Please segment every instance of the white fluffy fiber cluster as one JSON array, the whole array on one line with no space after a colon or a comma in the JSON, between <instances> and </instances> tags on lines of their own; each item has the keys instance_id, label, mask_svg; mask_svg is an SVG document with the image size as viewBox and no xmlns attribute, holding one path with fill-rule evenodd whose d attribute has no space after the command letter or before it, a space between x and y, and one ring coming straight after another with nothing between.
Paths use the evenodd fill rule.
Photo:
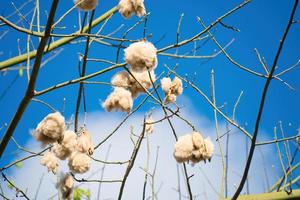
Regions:
<instances>
[{"instance_id":1,"label":"white fluffy fiber cluster","mask_svg":"<svg viewBox=\"0 0 300 200\"><path fill-rule=\"evenodd\" d=\"M61 192L63 199L71 200L72 199L72 195L74 186L74 179L70 174L66 174L62 176L58 184L57 185L57 186Z\"/></svg>"},{"instance_id":2,"label":"white fluffy fiber cluster","mask_svg":"<svg viewBox=\"0 0 300 200\"><path fill-rule=\"evenodd\" d=\"M144 0L120 0L118 6L119 11L122 16L127 19L131 17L134 13L135 14L139 17L141 17L146 14L146 12L144 4Z\"/></svg>"},{"instance_id":3,"label":"white fluffy fiber cluster","mask_svg":"<svg viewBox=\"0 0 300 200\"><path fill-rule=\"evenodd\" d=\"M56 156L62 160L64 160L70 156L73 151L75 151L77 144L77 136L73 131L69 130L68 130L64 132L64 136L62 141L59 145L59 143L55 143L52 150L55 154Z\"/></svg>"},{"instance_id":4,"label":"white fluffy fiber cluster","mask_svg":"<svg viewBox=\"0 0 300 200\"><path fill-rule=\"evenodd\" d=\"M87 172L90 168L91 163L91 159L86 153L82 153L82 152L77 151L72 153L69 159L68 165L70 170L75 173L83 173Z\"/></svg>"},{"instance_id":5,"label":"white fluffy fiber cluster","mask_svg":"<svg viewBox=\"0 0 300 200\"><path fill-rule=\"evenodd\" d=\"M156 67L158 62L157 57L157 50L153 44L145 40L133 43L127 47L124 51L125 55L125 60L131 67L133 71L143 71L148 70L146 69L152 70Z\"/></svg>"},{"instance_id":6,"label":"white fluffy fiber cluster","mask_svg":"<svg viewBox=\"0 0 300 200\"><path fill-rule=\"evenodd\" d=\"M55 174L57 173L59 166L59 161L57 157L55 156L53 152L48 152L43 155L41 160L41 164L47 167L48 169L48 171L50 171Z\"/></svg>"},{"instance_id":7,"label":"white fluffy fiber cluster","mask_svg":"<svg viewBox=\"0 0 300 200\"><path fill-rule=\"evenodd\" d=\"M105 109L109 112L113 110L126 112L130 112L131 109L133 105L133 100L130 91L124 88L120 87L115 87L113 91L107 98L102 105Z\"/></svg>"},{"instance_id":8,"label":"white fluffy fiber cluster","mask_svg":"<svg viewBox=\"0 0 300 200\"><path fill-rule=\"evenodd\" d=\"M143 88L148 89L152 87L152 85L151 78L153 82L156 80L156 76L153 70L151 71L150 72L150 77L148 71L144 71L140 72L133 71L131 72L132 76L126 71L122 71L118 73L112 78L111 82L114 86L118 87L122 87L130 91L132 96L133 97L137 97L140 93L145 92Z\"/></svg>"},{"instance_id":9,"label":"white fluffy fiber cluster","mask_svg":"<svg viewBox=\"0 0 300 200\"><path fill-rule=\"evenodd\" d=\"M209 137L205 139L202 136L199 132L194 132L191 134L186 135L179 137L179 138L175 145L174 156L177 162L183 162L192 161L193 163L197 163L203 160L205 163L207 159L209 161L210 161L214 151L214 146Z\"/></svg>"},{"instance_id":10,"label":"white fluffy fiber cluster","mask_svg":"<svg viewBox=\"0 0 300 200\"><path fill-rule=\"evenodd\" d=\"M87 154L92 155L94 151L94 146L92 140L91 134L85 129L84 128L81 132L81 133L77 140L78 141L77 144L77 151L84 153L89 153Z\"/></svg>"},{"instance_id":11,"label":"white fluffy fiber cluster","mask_svg":"<svg viewBox=\"0 0 300 200\"><path fill-rule=\"evenodd\" d=\"M39 123L35 130L34 135L37 140L41 142L42 142L43 145L47 145L47 144L56 142L57 141L61 141L63 137L63 134L66 128L65 123L65 119L59 112L55 112L48 115Z\"/></svg>"},{"instance_id":12,"label":"white fluffy fiber cluster","mask_svg":"<svg viewBox=\"0 0 300 200\"><path fill-rule=\"evenodd\" d=\"M130 65L130 73L126 71L122 71L113 76L111 82L114 87L113 91L107 98L102 105L109 112L113 110L119 111L128 112L132 109L133 103L133 98L137 97L141 93L146 92L145 90L152 87L152 82L156 81L156 76L154 70L156 68L157 64L156 48L154 47L152 43L145 41L141 41L132 44L124 50L125 54L125 59L128 65Z\"/></svg>"},{"instance_id":13,"label":"white fluffy fiber cluster","mask_svg":"<svg viewBox=\"0 0 300 200\"><path fill-rule=\"evenodd\" d=\"M92 155L94 151L94 147L91 135L84 127L80 132L78 137L76 133L70 130L65 130L65 126L66 128L64 117L60 113L56 112L48 115L39 123L35 131L34 135L38 141L41 141L43 145L51 143L54 145L49 152L45 153L41 160L41 164L47 167L50 172L56 173L58 169L59 165L59 159L64 160L68 158L70 170L76 173L83 173L89 170L91 161L91 158L87 155Z\"/></svg>"},{"instance_id":14,"label":"white fluffy fiber cluster","mask_svg":"<svg viewBox=\"0 0 300 200\"><path fill-rule=\"evenodd\" d=\"M75 5L76 4L79 3L78 5L76 6L80 9L86 11L90 11L95 9L98 3L98 0L74 0ZM78 2L82 2L80 3Z\"/></svg>"},{"instance_id":15,"label":"white fluffy fiber cluster","mask_svg":"<svg viewBox=\"0 0 300 200\"><path fill-rule=\"evenodd\" d=\"M91 162L91 158L87 155L92 155L94 151L94 147L90 133L84 128L80 130L80 134L78 138L77 139L77 144L76 149L71 155L69 158L68 164L71 171L75 173L83 173L87 172L90 168Z\"/></svg>"},{"instance_id":16,"label":"white fluffy fiber cluster","mask_svg":"<svg viewBox=\"0 0 300 200\"><path fill-rule=\"evenodd\" d=\"M164 77L166 78L162 78L161 81L162 90L164 91L165 95L165 101L168 103L172 103L176 101L177 96L181 95L183 91L183 87L181 79L177 77L174 77L173 81L168 77Z\"/></svg>"}]
</instances>

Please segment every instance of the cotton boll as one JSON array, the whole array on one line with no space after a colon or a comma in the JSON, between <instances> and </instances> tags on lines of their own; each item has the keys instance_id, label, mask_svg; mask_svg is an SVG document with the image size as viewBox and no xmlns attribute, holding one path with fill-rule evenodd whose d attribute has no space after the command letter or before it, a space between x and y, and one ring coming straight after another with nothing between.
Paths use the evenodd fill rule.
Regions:
<instances>
[{"instance_id":1,"label":"cotton boll","mask_svg":"<svg viewBox=\"0 0 300 200\"><path fill-rule=\"evenodd\" d=\"M157 65L157 50L153 44L149 42L145 41L139 41L141 42L137 42L133 43L128 47L124 50L125 54L125 60L131 67L133 71L145 71L146 69L153 70Z\"/></svg>"},{"instance_id":2,"label":"cotton boll","mask_svg":"<svg viewBox=\"0 0 300 200\"><path fill-rule=\"evenodd\" d=\"M172 84L172 82L170 78L169 77L165 77L161 79L161 86L163 91L167 94L168 94L171 88Z\"/></svg>"},{"instance_id":3,"label":"cotton boll","mask_svg":"<svg viewBox=\"0 0 300 200\"><path fill-rule=\"evenodd\" d=\"M70 156L71 152L66 149L61 145L57 143L55 143L52 149L52 151L55 155L57 157L62 160L64 160Z\"/></svg>"},{"instance_id":4,"label":"cotton boll","mask_svg":"<svg viewBox=\"0 0 300 200\"><path fill-rule=\"evenodd\" d=\"M127 71L121 71L119 72L115 75L113 77L111 81L112 84L117 87L121 87L128 88L129 86L129 76L130 76Z\"/></svg>"},{"instance_id":5,"label":"cotton boll","mask_svg":"<svg viewBox=\"0 0 300 200\"><path fill-rule=\"evenodd\" d=\"M173 79L172 86L172 93L176 95L176 96L181 95L183 91L182 80L180 78L176 77Z\"/></svg>"},{"instance_id":6,"label":"cotton boll","mask_svg":"<svg viewBox=\"0 0 300 200\"><path fill-rule=\"evenodd\" d=\"M152 117L148 117L150 118L147 118L145 122L147 123L145 126L145 132L149 134L152 134L154 130L154 124L153 123L154 121Z\"/></svg>"},{"instance_id":7,"label":"cotton boll","mask_svg":"<svg viewBox=\"0 0 300 200\"><path fill-rule=\"evenodd\" d=\"M83 130L81 134L78 138L77 146L77 150L83 153L89 153L87 154L92 155L94 151L94 146L92 140L92 138L90 134L87 130Z\"/></svg>"},{"instance_id":8,"label":"cotton boll","mask_svg":"<svg viewBox=\"0 0 300 200\"><path fill-rule=\"evenodd\" d=\"M135 12L135 8L134 5L131 0L120 0L118 5L118 9L120 13L123 17L127 19L131 17Z\"/></svg>"},{"instance_id":9,"label":"cotton boll","mask_svg":"<svg viewBox=\"0 0 300 200\"><path fill-rule=\"evenodd\" d=\"M192 133L192 141L195 149L199 149L203 147L204 143L204 139L200 133L195 131Z\"/></svg>"},{"instance_id":10,"label":"cotton boll","mask_svg":"<svg viewBox=\"0 0 300 200\"><path fill-rule=\"evenodd\" d=\"M87 154L79 152L73 152L70 157L69 160L68 165L70 170L75 173L83 173L87 172L90 168L91 163L91 159Z\"/></svg>"},{"instance_id":11,"label":"cotton boll","mask_svg":"<svg viewBox=\"0 0 300 200\"><path fill-rule=\"evenodd\" d=\"M48 168L48 171L52 171L54 175L55 174L56 174L58 170L59 166L59 161L57 157L55 156L53 152L48 152L46 153L45 153L41 159L41 162L40 163Z\"/></svg>"},{"instance_id":12,"label":"cotton boll","mask_svg":"<svg viewBox=\"0 0 300 200\"><path fill-rule=\"evenodd\" d=\"M73 131L69 130L68 130L64 132L64 137L61 143L60 144L56 143L54 145L52 149L53 152L59 159L64 160L71 155L71 153L75 150L77 143L77 136Z\"/></svg>"},{"instance_id":13,"label":"cotton boll","mask_svg":"<svg viewBox=\"0 0 300 200\"><path fill-rule=\"evenodd\" d=\"M82 0L84 1L80 0L74 0L75 5L76 4L80 2L81 1L83 1L78 5L77 6L78 8L83 10L86 11L90 11L95 9L98 3L98 0Z\"/></svg>"},{"instance_id":14,"label":"cotton boll","mask_svg":"<svg viewBox=\"0 0 300 200\"><path fill-rule=\"evenodd\" d=\"M209 137L204 140L205 148L205 153L204 151L203 156L204 160L209 160L209 162L213 154L214 150L214 145Z\"/></svg>"},{"instance_id":15,"label":"cotton boll","mask_svg":"<svg viewBox=\"0 0 300 200\"><path fill-rule=\"evenodd\" d=\"M137 72L133 71L131 72L134 77L133 78L130 74L129 79L129 89L133 97L139 96L137 95L140 93L145 92L144 88L147 89L151 88L152 87L152 83L151 80L152 79L153 83L156 79L156 76L153 70L151 71L150 72L150 77L148 72L147 70L142 72ZM151 77L151 79L149 78Z\"/></svg>"},{"instance_id":16,"label":"cotton boll","mask_svg":"<svg viewBox=\"0 0 300 200\"><path fill-rule=\"evenodd\" d=\"M204 140L203 136L198 132L195 131L190 134L179 137L178 141L176 142L175 147L174 156L177 161L177 162L181 162L192 161L193 163L197 163L203 160L204 162L207 160L211 161L210 160L213 154L214 150L214 146L209 137L205 139Z\"/></svg>"},{"instance_id":17,"label":"cotton boll","mask_svg":"<svg viewBox=\"0 0 300 200\"><path fill-rule=\"evenodd\" d=\"M58 112L56 112L48 115L40 122L35 130L35 131L34 135L37 140L42 142L44 144L52 143L54 142L62 139L64 130L65 130L65 120L63 116Z\"/></svg>"},{"instance_id":18,"label":"cotton boll","mask_svg":"<svg viewBox=\"0 0 300 200\"><path fill-rule=\"evenodd\" d=\"M110 94L102 105L105 109L109 112L113 110L119 111L128 112L130 111L133 105L133 100L131 94L131 92L123 88L119 87L115 87L113 92Z\"/></svg>"},{"instance_id":19,"label":"cotton boll","mask_svg":"<svg viewBox=\"0 0 300 200\"><path fill-rule=\"evenodd\" d=\"M39 133L40 132L34 131L33 135L37 141L41 142L43 146L45 146L51 143L54 143L58 140L54 139L53 139L44 135Z\"/></svg>"},{"instance_id":20,"label":"cotton boll","mask_svg":"<svg viewBox=\"0 0 300 200\"><path fill-rule=\"evenodd\" d=\"M65 149L70 152L73 152L75 150L77 143L77 136L74 131L68 130L64 132L64 137L61 143L61 146Z\"/></svg>"},{"instance_id":21,"label":"cotton boll","mask_svg":"<svg viewBox=\"0 0 300 200\"><path fill-rule=\"evenodd\" d=\"M192 155L192 152L194 148L192 139L192 135L188 134L189 135L186 135L179 137L177 143L176 141L175 147L174 154L173 154L177 162L185 162L190 160Z\"/></svg>"},{"instance_id":22,"label":"cotton boll","mask_svg":"<svg viewBox=\"0 0 300 200\"><path fill-rule=\"evenodd\" d=\"M72 199L72 195L74 186L74 178L69 174L65 174L67 175L63 175L60 180L58 184L57 185L57 186L61 192L63 199L70 200Z\"/></svg>"},{"instance_id":23,"label":"cotton boll","mask_svg":"<svg viewBox=\"0 0 300 200\"><path fill-rule=\"evenodd\" d=\"M171 94L171 93L167 95L165 99L166 103L172 103L176 101L177 97L175 94Z\"/></svg>"},{"instance_id":24,"label":"cotton boll","mask_svg":"<svg viewBox=\"0 0 300 200\"><path fill-rule=\"evenodd\" d=\"M146 14L146 12L144 4L144 0L132 0L135 10L136 15L139 17L141 17Z\"/></svg>"},{"instance_id":25,"label":"cotton boll","mask_svg":"<svg viewBox=\"0 0 300 200\"><path fill-rule=\"evenodd\" d=\"M164 77L166 78L161 79L162 90L164 91L165 95L165 99L166 103L171 103L175 102L178 95L182 94L183 90L182 83L181 79L177 77L174 78L172 82L170 78Z\"/></svg>"}]
</instances>

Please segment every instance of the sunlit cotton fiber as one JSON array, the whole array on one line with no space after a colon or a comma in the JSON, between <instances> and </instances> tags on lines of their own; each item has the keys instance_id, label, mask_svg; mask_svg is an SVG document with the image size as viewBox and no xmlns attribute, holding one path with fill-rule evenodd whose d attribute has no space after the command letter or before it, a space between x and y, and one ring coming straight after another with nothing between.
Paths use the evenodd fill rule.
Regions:
<instances>
[{"instance_id":1,"label":"sunlit cotton fiber","mask_svg":"<svg viewBox=\"0 0 300 200\"><path fill-rule=\"evenodd\" d=\"M66 126L65 125L65 119L59 112L55 112L55 113L48 114L38 125L35 130L34 135L36 139L44 144L44 145L58 141L59 141L63 138L63 134L65 130Z\"/></svg>"},{"instance_id":2,"label":"sunlit cotton fiber","mask_svg":"<svg viewBox=\"0 0 300 200\"><path fill-rule=\"evenodd\" d=\"M148 70L140 72L132 71L131 72L132 76L126 71L122 71L113 76L111 83L115 86L119 87L123 87L125 89L129 90L131 93L132 97L137 97L140 93L144 93L145 92L144 88L148 89L152 87L152 83L151 80L152 79L153 82L156 81L156 76L153 70L150 71L150 75L149 77L149 75ZM151 76L151 79L150 80L150 76Z\"/></svg>"},{"instance_id":3,"label":"sunlit cotton fiber","mask_svg":"<svg viewBox=\"0 0 300 200\"><path fill-rule=\"evenodd\" d=\"M174 156L177 162L185 162L189 161L192 155L192 150L193 152L194 146L192 140L192 135L190 134L182 136L181 135L178 139L178 140L175 145Z\"/></svg>"},{"instance_id":4,"label":"sunlit cotton fiber","mask_svg":"<svg viewBox=\"0 0 300 200\"><path fill-rule=\"evenodd\" d=\"M82 129L80 136L78 137L77 144L77 150L83 153L89 153L87 154L92 155L94 151L94 146L92 140L92 138L89 132L85 129L83 131Z\"/></svg>"},{"instance_id":5,"label":"sunlit cotton fiber","mask_svg":"<svg viewBox=\"0 0 300 200\"><path fill-rule=\"evenodd\" d=\"M40 163L48 168L48 171L50 171L54 174L56 174L58 170L59 166L59 161L57 157L55 156L53 152L48 152L44 154L41 159Z\"/></svg>"},{"instance_id":6,"label":"sunlit cotton fiber","mask_svg":"<svg viewBox=\"0 0 300 200\"><path fill-rule=\"evenodd\" d=\"M64 160L70 156L71 154L71 152L64 148L63 147L61 144L57 143L55 143L52 148L52 152L56 155L55 156L62 160Z\"/></svg>"},{"instance_id":7,"label":"sunlit cotton fiber","mask_svg":"<svg viewBox=\"0 0 300 200\"><path fill-rule=\"evenodd\" d=\"M169 93L170 89L171 89L172 83L171 79L169 77L165 77L161 79L161 85L162 89L165 93Z\"/></svg>"},{"instance_id":8,"label":"sunlit cotton fiber","mask_svg":"<svg viewBox=\"0 0 300 200\"><path fill-rule=\"evenodd\" d=\"M144 0L120 0L118 5L118 9L120 13L123 17L127 19L131 17L134 13L135 14L139 17L141 17L146 14L146 12L144 4Z\"/></svg>"},{"instance_id":9,"label":"sunlit cotton fiber","mask_svg":"<svg viewBox=\"0 0 300 200\"><path fill-rule=\"evenodd\" d=\"M90 11L95 9L98 3L98 0L74 0L75 5L76 4L79 3L78 5L76 6L80 9L86 11ZM82 2L80 3L78 2Z\"/></svg>"},{"instance_id":10,"label":"sunlit cotton fiber","mask_svg":"<svg viewBox=\"0 0 300 200\"><path fill-rule=\"evenodd\" d=\"M127 19L131 17L135 12L135 8L133 2L132 4L132 0L120 0L118 5L118 9L120 13L123 17Z\"/></svg>"},{"instance_id":11,"label":"sunlit cotton fiber","mask_svg":"<svg viewBox=\"0 0 300 200\"><path fill-rule=\"evenodd\" d=\"M183 91L183 87L181 79L177 77L174 78L172 82L169 77L166 77L161 79L161 85L163 92L164 90L165 96L165 101L168 103L172 103L176 101L177 96L181 95Z\"/></svg>"},{"instance_id":12,"label":"sunlit cotton fiber","mask_svg":"<svg viewBox=\"0 0 300 200\"><path fill-rule=\"evenodd\" d=\"M73 131L69 130L66 130L63 135L63 139L61 143L55 143L52 149L52 150L56 156L62 160L64 160L71 155L72 152L76 150L75 149L77 144L77 136Z\"/></svg>"},{"instance_id":13,"label":"sunlit cotton fiber","mask_svg":"<svg viewBox=\"0 0 300 200\"><path fill-rule=\"evenodd\" d=\"M147 41L141 41L130 44L124 51L125 53L125 60L131 67L132 71L143 71L148 70L146 69L152 70L156 67L158 62L157 59L157 50L153 44Z\"/></svg>"},{"instance_id":14,"label":"sunlit cotton fiber","mask_svg":"<svg viewBox=\"0 0 300 200\"><path fill-rule=\"evenodd\" d=\"M179 138L175 145L174 156L177 161L177 162L181 162L192 161L193 163L197 163L201 161L207 162L206 161L206 160L210 161L214 151L214 146L209 137L205 139L203 137L199 132L194 131L192 134L185 135L180 137Z\"/></svg>"},{"instance_id":15,"label":"sunlit cotton fiber","mask_svg":"<svg viewBox=\"0 0 300 200\"><path fill-rule=\"evenodd\" d=\"M123 87L124 89L128 89L129 85L129 76L130 76L127 71L121 71L117 73L116 73L112 78L111 82L113 86L118 87Z\"/></svg>"},{"instance_id":16,"label":"sunlit cotton fiber","mask_svg":"<svg viewBox=\"0 0 300 200\"><path fill-rule=\"evenodd\" d=\"M141 17L146 14L146 12L144 4L144 0L132 0L134 6L135 12L138 17Z\"/></svg>"},{"instance_id":17,"label":"sunlit cotton fiber","mask_svg":"<svg viewBox=\"0 0 300 200\"><path fill-rule=\"evenodd\" d=\"M61 141L61 146L65 149L70 152L73 152L75 150L77 143L77 136L74 131L70 130L66 130L64 133L62 143Z\"/></svg>"},{"instance_id":18,"label":"sunlit cotton fiber","mask_svg":"<svg viewBox=\"0 0 300 200\"><path fill-rule=\"evenodd\" d=\"M110 94L102 105L105 109L109 112L113 110L118 111L129 112L131 109L133 105L133 101L132 97L131 92L123 88L119 87L115 87L112 93Z\"/></svg>"},{"instance_id":19,"label":"sunlit cotton fiber","mask_svg":"<svg viewBox=\"0 0 300 200\"><path fill-rule=\"evenodd\" d=\"M72 195L74 186L74 179L70 174L66 174L62 176L57 186L58 186L58 187L61 192L63 199L70 200L72 199Z\"/></svg>"},{"instance_id":20,"label":"sunlit cotton fiber","mask_svg":"<svg viewBox=\"0 0 300 200\"><path fill-rule=\"evenodd\" d=\"M152 87L152 83L151 80L154 82L156 80L156 76L153 70L150 71L150 77L147 69L146 71L140 72L134 72L136 71L131 72L133 76L129 75L129 89L133 97L136 97L140 94L138 93L143 93L145 92L144 87L145 89L149 89Z\"/></svg>"},{"instance_id":21,"label":"sunlit cotton fiber","mask_svg":"<svg viewBox=\"0 0 300 200\"><path fill-rule=\"evenodd\" d=\"M173 78L171 89L173 94L175 94L177 96L182 94L183 90L182 80L180 78L176 77L174 77L174 80Z\"/></svg>"},{"instance_id":22,"label":"sunlit cotton fiber","mask_svg":"<svg viewBox=\"0 0 300 200\"><path fill-rule=\"evenodd\" d=\"M70 170L75 173L83 173L87 172L90 168L91 163L91 159L87 154L79 152L73 152L70 157L69 160L68 165Z\"/></svg>"}]
</instances>

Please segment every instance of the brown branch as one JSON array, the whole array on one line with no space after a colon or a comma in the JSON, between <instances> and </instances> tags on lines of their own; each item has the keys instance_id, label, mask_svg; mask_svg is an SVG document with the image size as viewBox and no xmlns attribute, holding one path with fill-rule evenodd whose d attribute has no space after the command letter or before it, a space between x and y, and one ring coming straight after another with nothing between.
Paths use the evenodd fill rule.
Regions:
<instances>
[{"instance_id":1,"label":"brown branch","mask_svg":"<svg viewBox=\"0 0 300 200\"><path fill-rule=\"evenodd\" d=\"M22 196L19 197L24 197L25 199L30 200L30 198L24 193L26 192L24 192L20 189L14 184L13 183L13 182L9 180L3 172L2 171L2 176L4 179L4 181L7 181L14 189L15 187L16 192L17 192L16 194L17 198L19 193L23 194L22 195Z\"/></svg>"},{"instance_id":2,"label":"brown branch","mask_svg":"<svg viewBox=\"0 0 300 200\"><path fill-rule=\"evenodd\" d=\"M35 85L39 70L44 52L45 47L50 36L51 28L54 18L56 10L58 3L59 0L53 0L46 27L44 36L41 40L37 51L36 58L34 63L32 72L30 77L30 81L28 85L27 90L10 124L3 138L2 139L0 146L0 159L9 141L12 136L14 131L24 112L31 99L33 98L34 94Z\"/></svg>"},{"instance_id":3,"label":"brown branch","mask_svg":"<svg viewBox=\"0 0 300 200\"><path fill-rule=\"evenodd\" d=\"M291 27L298 3L298 0L295 0L288 23L286 27L282 37L280 40L278 49L274 59L272 67L267 79L263 90L261 99L258 113L255 125L255 128L252 139L248 157L244 171L241 181L232 199L236 200L240 194L247 179L248 174L253 156L258 132L263 111L266 97L268 89L272 79L277 63L279 58L286 38Z\"/></svg>"},{"instance_id":4,"label":"brown branch","mask_svg":"<svg viewBox=\"0 0 300 200\"><path fill-rule=\"evenodd\" d=\"M145 132L145 128L146 124L145 125L145 120L144 118L143 128L141 133L135 146L131 157L123 178L121 186L119 191L118 200L121 200L122 198L123 191L126 183L126 181L130 173L132 168L133 168L137 155L141 145L142 141L144 137Z\"/></svg>"}]
</instances>

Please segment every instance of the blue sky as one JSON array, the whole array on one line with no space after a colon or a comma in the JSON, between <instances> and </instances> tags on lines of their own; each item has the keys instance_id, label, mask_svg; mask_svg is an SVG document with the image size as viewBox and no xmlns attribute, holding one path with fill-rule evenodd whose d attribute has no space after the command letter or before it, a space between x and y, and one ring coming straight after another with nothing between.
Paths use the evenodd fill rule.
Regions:
<instances>
[{"instance_id":1,"label":"blue sky","mask_svg":"<svg viewBox=\"0 0 300 200\"><path fill-rule=\"evenodd\" d=\"M241 30L240 32L235 32L219 25L213 30L215 36L223 47L234 38L233 43L228 47L227 51L233 59L245 66L260 73L264 72L254 52L255 47L264 56L269 66L272 64L278 45L279 41L287 22L293 2L284 0L273 1L269 0L261 1L255 0L222 21ZM231 113L236 100L242 90L244 92L235 116L237 121L251 133L253 131L261 94L265 80L241 70L228 61L224 55L221 54L215 58L208 61L201 59L175 59L162 56L158 56L159 62L156 74L166 71L163 65L173 66L179 64L177 72L182 76L186 75L190 78L195 78L193 82L209 96L210 92L210 73L213 68L215 75L217 104L221 106L226 101L228 105L228 112ZM148 20L147 33L153 35L149 40L154 43L164 36L164 39L156 44L157 49L175 43L177 26L180 15L184 12L184 17L182 22L180 39L183 40L192 36L203 29L196 19L197 16L201 17L207 25L232 8L241 3L241 1L231 1L213 0L209 1L197 0L181 1L177 0L151 1L145 0L146 10L151 13ZM296 134L300 123L299 113L300 109L299 77L300 69L297 68L281 77L297 90L292 91L280 82L273 80L268 93L260 131L268 137L273 138L273 128L282 120L286 136L292 136ZM45 65L40 71L36 86L40 90L61 82L76 78L78 73L77 67L78 53L84 53L84 43L62 46L63 50L56 58ZM16 80L4 97L0 101L0 127L5 123L9 123L25 91L27 82L25 70L24 75ZM41 119L51 111L39 103L32 102L27 108L14 134L17 141L24 145L31 138L29 130L34 128ZM72 85L51 92L38 98L44 100L60 111L63 106L63 99L66 98L65 117L69 118L75 111L78 85ZM280 58L276 72L280 72L296 63L300 58L300 43L299 38L300 24L294 24L291 29ZM21 50L25 48L27 36L9 28L9 33L0 40L0 57L1 61L18 54L17 38L20 39ZM111 90L111 86L99 85L86 85L87 112L103 111L101 104ZM184 97L190 100L182 102L179 98L179 103L191 102L196 113L213 121L213 111L204 99L192 89L188 87L184 92ZM109 21L102 33L107 34L118 28L122 24L126 25L114 37L121 36L124 31L139 19L133 16L130 20L125 20L117 13ZM116 49L94 43L90 49L89 57L115 60ZM61 22L61 26L67 26L67 30L60 30L56 33L71 33L78 29L77 11L73 11L65 20ZM17 70L9 71L1 73L0 84L0 95L5 89L18 75ZM208 41L197 51L197 55L208 55L219 50L212 41ZM115 1L101 0L96 10L96 17L118 3ZM0 12L4 17L14 10L9 1L0 1ZM110 65L99 63L89 62L87 66L87 74L97 71ZM71 1L60 1L56 18L73 5ZM143 25L139 27L127 36L131 39L138 39L142 37ZM1 163L6 163L11 159L10 154L16 147L11 143L8 147ZM117 70L91 79L97 81L109 81L111 77ZM193 43L179 49L179 53L183 54L193 48ZM41 1L41 10L49 9L50 1ZM154 105L149 102L139 112L146 112ZM8 28L0 25L0 35ZM125 115L118 113L107 113L106 116ZM300 20L300 13L299 8L296 13L296 19ZM21 12L27 12L31 9L29 5ZM16 1L15 6L21 5L24 1ZM20 19L16 16L9 19L13 21ZM141 97L135 101L135 106L143 98ZM45 22L44 12L40 12L43 17L42 22ZM174 53L176 49L171 49L168 53ZM3 135L5 129L1 129L0 135ZM36 37L32 43L37 44ZM196 119L196 125L201 124ZM99 26L92 30L97 31ZM52 56L48 54L45 58Z\"/></svg>"}]
</instances>

